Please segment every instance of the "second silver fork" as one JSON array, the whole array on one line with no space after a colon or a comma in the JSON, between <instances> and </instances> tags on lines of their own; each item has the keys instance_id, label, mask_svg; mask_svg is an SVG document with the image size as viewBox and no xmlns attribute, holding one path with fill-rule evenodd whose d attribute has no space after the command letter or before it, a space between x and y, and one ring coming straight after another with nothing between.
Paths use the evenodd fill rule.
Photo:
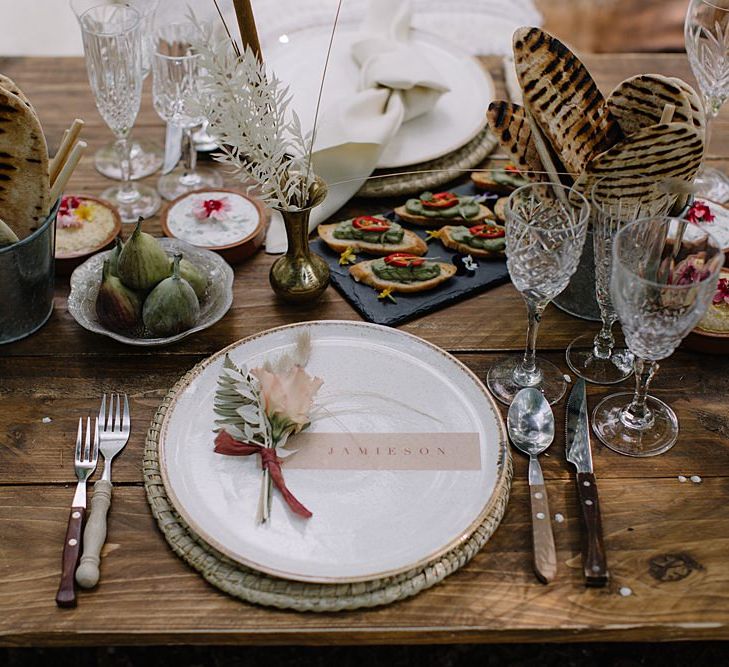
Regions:
<instances>
[{"instance_id":1,"label":"second silver fork","mask_svg":"<svg viewBox=\"0 0 729 667\"><path fill-rule=\"evenodd\" d=\"M111 474L112 460L126 445L130 432L130 415L127 395L123 395L123 409L120 394L111 394L107 411L106 393L103 395L98 419L99 427L100 451L104 458L104 467L101 479L95 483L90 513L83 536L83 552L75 577L78 584L84 588L92 588L98 583L99 575L100 553L106 539L107 529L107 515L111 500L112 491Z\"/></svg>"}]
</instances>

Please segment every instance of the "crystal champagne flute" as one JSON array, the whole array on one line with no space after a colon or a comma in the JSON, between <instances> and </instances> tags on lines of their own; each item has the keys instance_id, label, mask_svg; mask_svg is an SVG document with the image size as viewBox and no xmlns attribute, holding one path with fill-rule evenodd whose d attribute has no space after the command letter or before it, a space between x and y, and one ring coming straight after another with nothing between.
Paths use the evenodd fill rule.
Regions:
<instances>
[{"instance_id":1,"label":"crystal champagne flute","mask_svg":"<svg viewBox=\"0 0 729 667\"><path fill-rule=\"evenodd\" d=\"M521 359L506 358L490 368L487 377L488 388L503 403L510 404L517 392L524 387L535 387L541 390L550 403L555 403L564 395L566 384L563 372L550 362L536 357L536 344L538 328L543 312L550 301L564 289L577 268L584 244L590 207L584 196L564 186L536 183L521 187L510 195L506 208L506 245L507 265L512 282L526 302L528 314L528 329L525 353Z\"/></svg>"},{"instance_id":2,"label":"crystal champagne flute","mask_svg":"<svg viewBox=\"0 0 729 667\"><path fill-rule=\"evenodd\" d=\"M661 194L655 179L647 178L635 183L636 187L628 191L616 193L609 179L599 179L592 188L590 197L593 249L595 261L595 292L601 315L601 329L594 337L588 333L578 337L567 347L566 358L569 368L579 376L592 383L605 385L619 383L633 373L633 356L622 344L618 344L613 333L614 326L618 319L610 298L610 281L612 261L612 246L615 235L625 225L643 217L667 214L676 199L676 194Z\"/></svg>"},{"instance_id":3,"label":"crystal champagne flute","mask_svg":"<svg viewBox=\"0 0 729 667\"><path fill-rule=\"evenodd\" d=\"M715 292L719 273L724 261L722 250L715 239L696 225L690 225L679 243L676 239L679 220L668 216L640 219L618 231L614 241L611 286L612 301L621 323L628 346L634 355L636 386L634 394L622 393L610 395L597 405L593 414L593 429L601 441L612 450L625 455L643 457L663 453L675 444L678 434L678 418L666 403L647 394L650 383L658 368L658 362L670 356L682 340L703 317Z\"/></svg>"},{"instance_id":4,"label":"crystal champagne flute","mask_svg":"<svg viewBox=\"0 0 729 667\"><path fill-rule=\"evenodd\" d=\"M218 188L222 185L222 178L218 172L196 166L196 151L192 137L192 130L201 125L205 119L196 108L195 100L205 93L201 89L201 55L194 52L193 43L199 37L198 28L191 23L177 23L161 27L156 35L153 63L153 100L155 109L162 120L183 128L183 152L184 166L182 172L174 172L161 176L158 182L158 190L164 198L172 200L190 191L207 187Z\"/></svg>"},{"instance_id":5,"label":"crystal champagne flute","mask_svg":"<svg viewBox=\"0 0 729 667\"><path fill-rule=\"evenodd\" d=\"M129 137L140 107L142 87L142 18L138 11L129 5L119 4L103 4L87 10L80 19L88 76L99 113L116 137L116 148L122 168L122 182L104 191L101 195L116 205L123 222L135 222L141 217L149 217L159 209L161 201L155 190L147 186L131 182L130 153L131 149Z\"/></svg>"},{"instance_id":6,"label":"crystal champagne flute","mask_svg":"<svg viewBox=\"0 0 729 667\"><path fill-rule=\"evenodd\" d=\"M706 116L706 128L704 164L697 177L696 182L700 189L700 194L715 201L723 203L729 199L729 177L720 170L706 165L709 148L710 129L712 122L729 96L729 0L690 0L685 21L685 42L688 59L692 70L698 82L704 101Z\"/></svg>"},{"instance_id":7,"label":"crystal champagne flute","mask_svg":"<svg viewBox=\"0 0 729 667\"><path fill-rule=\"evenodd\" d=\"M162 165L164 156L161 147L155 142L148 139L130 137L131 147L130 154L131 176L133 180L141 179L159 170ZM160 0L126 0L126 4L132 5L142 16L143 30L143 52L142 75L145 79L151 71L151 56L155 17ZM97 150L94 159L96 168L102 175L115 180L121 180L121 165L115 144L111 142ZM104 4L122 4L121 0L71 0L71 7L79 22L81 17L86 10Z\"/></svg>"}]
</instances>

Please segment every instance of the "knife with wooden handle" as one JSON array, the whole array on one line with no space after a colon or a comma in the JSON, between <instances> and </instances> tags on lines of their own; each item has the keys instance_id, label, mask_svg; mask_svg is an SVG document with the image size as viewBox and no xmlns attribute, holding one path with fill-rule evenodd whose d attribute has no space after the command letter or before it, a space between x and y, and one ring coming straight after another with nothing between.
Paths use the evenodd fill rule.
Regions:
<instances>
[{"instance_id":1,"label":"knife with wooden handle","mask_svg":"<svg viewBox=\"0 0 729 667\"><path fill-rule=\"evenodd\" d=\"M586 388L584 379L580 378L575 384L568 399L566 411L566 459L576 466L577 493L585 527L585 537L583 541L583 564L586 587L603 587L608 583L609 575L604 544L599 500L595 477L593 473L593 464L590 446L589 423L587 408Z\"/></svg>"}]
</instances>

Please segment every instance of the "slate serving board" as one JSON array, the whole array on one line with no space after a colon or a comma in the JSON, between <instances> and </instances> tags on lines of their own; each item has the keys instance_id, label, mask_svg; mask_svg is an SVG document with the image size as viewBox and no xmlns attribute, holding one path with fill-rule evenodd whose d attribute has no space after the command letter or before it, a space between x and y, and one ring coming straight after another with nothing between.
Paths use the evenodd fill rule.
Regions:
<instances>
[{"instance_id":1,"label":"slate serving board","mask_svg":"<svg viewBox=\"0 0 729 667\"><path fill-rule=\"evenodd\" d=\"M334 286L367 321L382 325L395 326L411 319L437 310L468 297L508 282L509 278L505 260L492 260L476 259L478 267L473 275L456 275L433 290L410 294L394 293L396 304L387 299L378 299L378 291L371 287L354 281L349 274L349 265L339 266L339 253L333 252L318 236L311 244L312 249L326 260L331 270L331 281ZM450 262L456 254L435 239L429 243L429 249L425 257ZM392 210L383 215L416 233L423 238L427 238L426 229L401 221ZM482 194L471 184L451 189L458 194L473 195ZM484 203L491 208L498 197L489 195ZM357 261L362 261L373 257L360 253Z\"/></svg>"}]
</instances>

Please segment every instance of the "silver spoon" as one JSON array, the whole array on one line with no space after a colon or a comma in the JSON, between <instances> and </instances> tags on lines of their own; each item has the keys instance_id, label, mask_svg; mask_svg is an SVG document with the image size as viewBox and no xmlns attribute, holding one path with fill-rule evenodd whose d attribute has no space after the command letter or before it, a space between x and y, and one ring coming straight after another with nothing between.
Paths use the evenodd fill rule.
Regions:
<instances>
[{"instance_id":1,"label":"silver spoon","mask_svg":"<svg viewBox=\"0 0 729 667\"><path fill-rule=\"evenodd\" d=\"M540 391L534 388L524 388L518 392L509 407L507 421L509 435L515 447L530 457L528 477L529 481L531 504L534 569L538 579L543 583L548 583L555 577L557 567L556 552L546 490L541 468L537 456L546 450L553 441L555 430L553 412L548 402Z\"/></svg>"}]
</instances>

